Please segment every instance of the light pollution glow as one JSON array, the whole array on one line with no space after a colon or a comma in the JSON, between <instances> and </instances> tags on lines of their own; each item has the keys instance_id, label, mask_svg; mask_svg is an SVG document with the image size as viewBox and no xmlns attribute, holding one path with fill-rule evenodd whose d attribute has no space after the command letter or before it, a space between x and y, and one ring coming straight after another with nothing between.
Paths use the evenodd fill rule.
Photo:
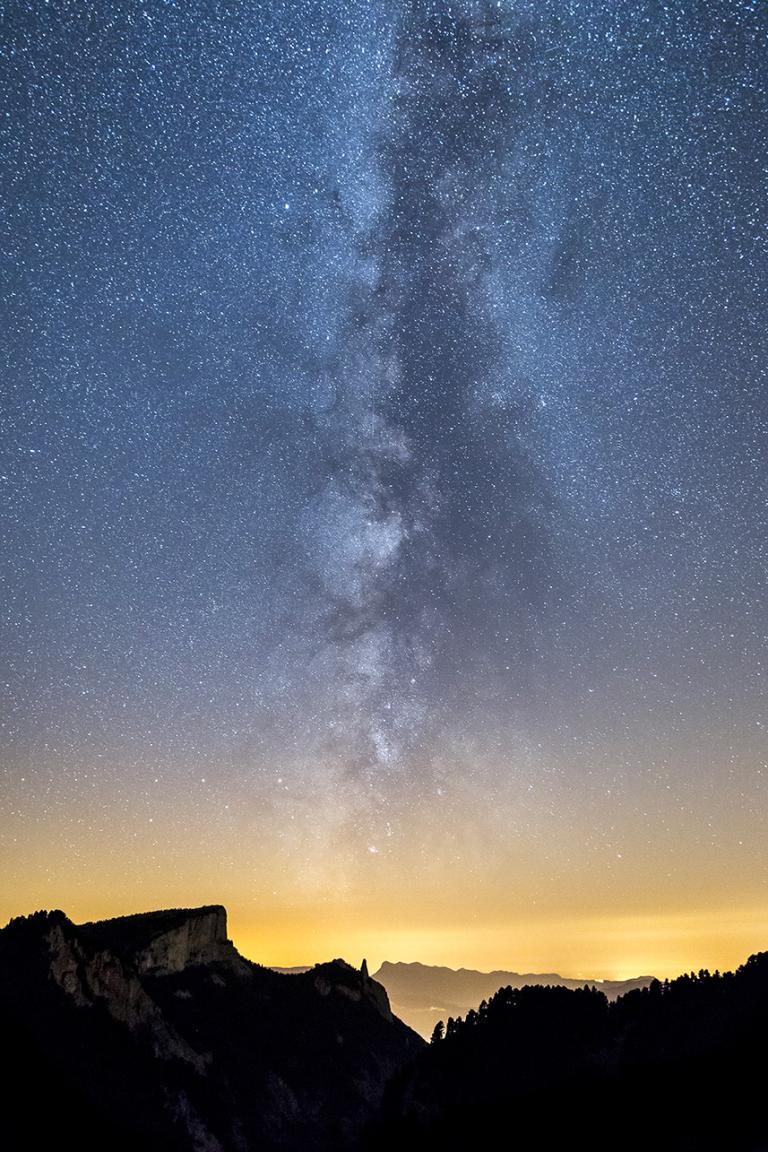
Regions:
<instances>
[{"instance_id":1,"label":"light pollution glow","mask_svg":"<svg viewBox=\"0 0 768 1152\"><path fill-rule=\"evenodd\" d=\"M229 826L232 854L213 846L210 833L191 806L180 823L160 807L135 835L128 858L108 817L100 833L74 833L68 846L62 842L62 818L39 823L35 836L17 844L0 905L0 918L58 905L77 922L157 908L222 903L228 908L230 935L244 955L262 964L291 967L341 956L358 965L364 955L373 971L384 959L474 968L557 972L565 976L617 979L638 975L672 976L701 968L733 969L768 940L768 909L760 897L760 874L750 877L741 867L742 845L709 857L697 849L695 837L679 838L669 858L672 878L660 879L653 850L629 839L613 870L598 859L590 870L574 855L562 826L549 825L548 836L567 850L559 861L553 851L542 852L542 829L532 830L513 850L466 836L450 857L423 844L356 857L353 843L345 854L337 840L335 868L330 868L321 844L304 856L304 875L287 866L295 858L293 845L283 859L277 839L253 848L243 868L245 825L233 815ZM413 815L413 829L437 838L440 822ZM467 828L477 819L466 797ZM190 841L199 844L199 855L189 854ZM494 869L488 868L488 849L493 849Z\"/></svg>"}]
</instances>

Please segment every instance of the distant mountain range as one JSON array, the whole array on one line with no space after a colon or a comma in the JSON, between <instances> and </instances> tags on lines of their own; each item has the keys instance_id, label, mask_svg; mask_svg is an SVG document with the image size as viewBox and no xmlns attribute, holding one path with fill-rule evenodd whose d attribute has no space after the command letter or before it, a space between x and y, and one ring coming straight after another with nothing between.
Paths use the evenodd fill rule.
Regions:
<instances>
[{"instance_id":1,"label":"distant mountain range","mask_svg":"<svg viewBox=\"0 0 768 1152\"><path fill-rule=\"evenodd\" d=\"M592 1152L758 1152L768 1151L768 1117L765 1088L768 1071L768 952L753 956L733 974L701 972L630 991L612 1003L597 988L505 987L462 1020L451 1020L445 1034L423 1049L390 1084L379 1121L365 1136L365 1152L443 1152L447 1149L531 1149L546 1152L585 1148Z\"/></svg>"},{"instance_id":2,"label":"distant mountain range","mask_svg":"<svg viewBox=\"0 0 768 1152\"><path fill-rule=\"evenodd\" d=\"M519 988L528 985L549 985L575 989L595 985L611 1002L632 989L647 987L654 978L650 975L619 981L565 978L556 973L521 973L499 970L489 972L424 965L419 963L385 962L373 976L386 988L395 1014L423 1036L429 1038L437 1021L464 1014L470 1009L477 1009L482 1002L503 987Z\"/></svg>"}]
</instances>

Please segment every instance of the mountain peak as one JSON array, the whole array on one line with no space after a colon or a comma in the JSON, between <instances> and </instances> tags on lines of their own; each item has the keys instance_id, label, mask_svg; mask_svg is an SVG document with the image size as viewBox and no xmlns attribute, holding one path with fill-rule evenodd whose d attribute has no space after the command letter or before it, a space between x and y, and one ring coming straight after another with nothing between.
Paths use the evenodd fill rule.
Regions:
<instances>
[{"instance_id":1,"label":"mountain peak","mask_svg":"<svg viewBox=\"0 0 768 1152\"><path fill-rule=\"evenodd\" d=\"M391 1013L384 988L341 959L288 978L241 957L227 937L226 911L220 904L194 908L168 909L77 925L58 910L19 918L0 931L0 1011L14 1066L3 1099L25 1136L11 1147L54 1147L62 1130L86 1152L108 1147L123 1152L139 1147L149 1152L241 1152L245 1148L278 1148L291 1152L351 1149L378 1109L387 1080L425 1045ZM42 1085L42 1098L56 1100L54 1109L31 1108L23 1103L29 1085Z\"/></svg>"},{"instance_id":2,"label":"mountain peak","mask_svg":"<svg viewBox=\"0 0 768 1152\"><path fill-rule=\"evenodd\" d=\"M81 924L79 930L85 939L100 948L107 948L133 965L140 974L163 975L180 972L188 967L210 963L245 964L227 937L227 912L221 904L200 907L160 910Z\"/></svg>"}]
</instances>

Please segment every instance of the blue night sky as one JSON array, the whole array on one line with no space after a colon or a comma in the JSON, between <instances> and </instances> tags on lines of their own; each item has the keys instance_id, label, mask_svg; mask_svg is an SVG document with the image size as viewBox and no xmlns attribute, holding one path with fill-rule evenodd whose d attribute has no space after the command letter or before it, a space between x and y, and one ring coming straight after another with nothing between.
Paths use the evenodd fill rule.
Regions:
<instances>
[{"instance_id":1,"label":"blue night sky","mask_svg":"<svg viewBox=\"0 0 768 1152\"><path fill-rule=\"evenodd\" d=\"M737 906L768 923L766 638L768 633L768 402L766 398L766 7L743 0L388 0L17 2L3 4L3 149L0 630L0 863L11 884L6 914L57 904L82 915L225 898L245 928L269 914L284 922L274 961L325 906L337 927L412 918L444 934L472 907L478 933L500 942L465 958L511 962L514 925L611 914L708 913ZM621 965L584 947L572 964Z\"/></svg>"}]
</instances>

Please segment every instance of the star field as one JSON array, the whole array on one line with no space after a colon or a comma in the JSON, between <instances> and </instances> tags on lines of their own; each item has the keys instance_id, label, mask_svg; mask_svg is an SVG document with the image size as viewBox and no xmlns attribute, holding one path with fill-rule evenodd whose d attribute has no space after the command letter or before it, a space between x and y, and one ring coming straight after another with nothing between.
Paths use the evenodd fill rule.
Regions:
<instances>
[{"instance_id":1,"label":"star field","mask_svg":"<svg viewBox=\"0 0 768 1152\"><path fill-rule=\"evenodd\" d=\"M247 952L266 962L299 963L356 948L390 958L627 974L738 961L768 929L766 640L768 636L768 406L766 402L766 10L756 2L377 0L14 2L5 11L3 386L0 416L1 583L0 664L3 914L59 905L83 918L156 906L224 901Z\"/></svg>"}]
</instances>

